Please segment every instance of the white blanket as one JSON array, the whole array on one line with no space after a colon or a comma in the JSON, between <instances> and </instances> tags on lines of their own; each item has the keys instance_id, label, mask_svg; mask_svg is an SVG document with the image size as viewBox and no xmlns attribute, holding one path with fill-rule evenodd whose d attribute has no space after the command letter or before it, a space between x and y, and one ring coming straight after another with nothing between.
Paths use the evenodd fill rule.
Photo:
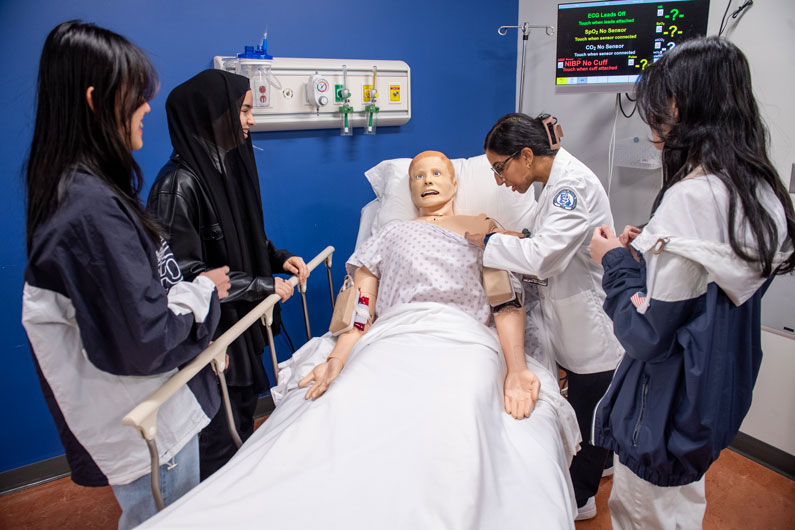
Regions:
<instances>
[{"instance_id":1,"label":"white blanket","mask_svg":"<svg viewBox=\"0 0 795 530\"><path fill-rule=\"evenodd\" d=\"M576 508L567 468L580 440L574 412L557 390L557 379L538 364L531 366L542 380L541 395L530 419L515 421L503 411L502 384L506 369L494 333L461 311L431 302L403 304L382 315L352 352L342 373L325 395L313 402L304 400L305 390L292 388L302 375L327 356L334 340L326 336L309 342L281 366L277 409L224 468L143 526L147 528L226 528L263 527L278 529L459 529L572 528Z\"/></svg>"}]
</instances>

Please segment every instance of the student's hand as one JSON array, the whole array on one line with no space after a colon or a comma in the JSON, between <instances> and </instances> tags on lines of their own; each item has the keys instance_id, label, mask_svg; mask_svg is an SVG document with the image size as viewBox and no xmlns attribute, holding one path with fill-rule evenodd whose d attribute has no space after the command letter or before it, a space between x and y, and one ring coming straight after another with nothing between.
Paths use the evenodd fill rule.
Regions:
<instances>
[{"instance_id":1,"label":"student's hand","mask_svg":"<svg viewBox=\"0 0 795 530\"><path fill-rule=\"evenodd\" d=\"M494 233L496 233L508 235L520 238L524 238L524 234L523 233L514 231L497 229L498 230L494 230Z\"/></svg>"},{"instance_id":2,"label":"student's hand","mask_svg":"<svg viewBox=\"0 0 795 530\"><path fill-rule=\"evenodd\" d=\"M641 233L641 229L630 225L626 225L623 232L619 237L619 240L624 247L629 248L629 244Z\"/></svg>"},{"instance_id":3,"label":"student's hand","mask_svg":"<svg viewBox=\"0 0 795 530\"><path fill-rule=\"evenodd\" d=\"M487 234L500 231L499 226L493 219L488 218L485 214L481 214L474 223L470 225L471 231L465 231L464 237L466 238L469 243L477 247L485 248L485 238Z\"/></svg>"},{"instance_id":4,"label":"student's hand","mask_svg":"<svg viewBox=\"0 0 795 530\"><path fill-rule=\"evenodd\" d=\"M485 237L487 234L480 233L476 234L466 231L464 236L470 244L480 248L485 248Z\"/></svg>"},{"instance_id":5,"label":"student's hand","mask_svg":"<svg viewBox=\"0 0 795 530\"><path fill-rule=\"evenodd\" d=\"M619 236L619 240L625 248L629 249L633 257L636 261L640 262L640 258L636 251L630 244L641 232L641 229L630 225L624 227L624 232Z\"/></svg>"},{"instance_id":6,"label":"student's hand","mask_svg":"<svg viewBox=\"0 0 795 530\"><path fill-rule=\"evenodd\" d=\"M523 419L529 417L537 401L540 389L540 382L534 372L528 369L523 369L515 372L509 372L506 377L504 384L504 405L506 413L510 414L515 419Z\"/></svg>"},{"instance_id":7,"label":"student's hand","mask_svg":"<svg viewBox=\"0 0 795 530\"><path fill-rule=\"evenodd\" d=\"M292 256L285 261L282 268L287 272L297 276L300 283L304 283L309 276L310 272L302 258L297 256Z\"/></svg>"},{"instance_id":8,"label":"student's hand","mask_svg":"<svg viewBox=\"0 0 795 530\"><path fill-rule=\"evenodd\" d=\"M281 297L281 303L285 302L292 296L294 289L293 285L288 281L280 277L274 277L274 289L275 293Z\"/></svg>"},{"instance_id":9,"label":"student's hand","mask_svg":"<svg viewBox=\"0 0 795 530\"><path fill-rule=\"evenodd\" d=\"M231 286L230 280L228 275L229 269L228 265L201 273L200 275L205 276L212 280L215 285L218 292L219 299L223 299L228 296L228 292Z\"/></svg>"},{"instance_id":10,"label":"student's hand","mask_svg":"<svg viewBox=\"0 0 795 530\"><path fill-rule=\"evenodd\" d=\"M603 225L596 228L595 227L589 249L590 254L592 261L598 265L601 265L603 256L609 251L615 248L619 248L623 246L611 228L607 225Z\"/></svg>"},{"instance_id":11,"label":"student's hand","mask_svg":"<svg viewBox=\"0 0 795 530\"><path fill-rule=\"evenodd\" d=\"M325 393L329 386L337 377L341 371L344 365L340 358L330 356L327 361L316 366L312 371L299 381L298 387L302 388L314 381L314 383L308 390L304 399L316 399Z\"/></svg>"}]
</instances>

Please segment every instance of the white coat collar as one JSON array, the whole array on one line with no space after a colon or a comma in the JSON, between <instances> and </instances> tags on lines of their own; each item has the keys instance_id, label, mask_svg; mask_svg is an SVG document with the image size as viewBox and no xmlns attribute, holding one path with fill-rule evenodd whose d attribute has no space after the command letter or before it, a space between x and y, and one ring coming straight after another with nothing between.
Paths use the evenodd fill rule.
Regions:
<instances>
[{"instance_id":1,"label":"white coat collar","mask_svg":"<svg viewBox=\"0 0 795 530\"><path fill-rule=\"evenodd\" d=\"M569 165L574 158L568 151L561 147L555 156L552 164L549 177L544 188L551 188L561 177L567 173Z\"/></svg>"}]
</instances>

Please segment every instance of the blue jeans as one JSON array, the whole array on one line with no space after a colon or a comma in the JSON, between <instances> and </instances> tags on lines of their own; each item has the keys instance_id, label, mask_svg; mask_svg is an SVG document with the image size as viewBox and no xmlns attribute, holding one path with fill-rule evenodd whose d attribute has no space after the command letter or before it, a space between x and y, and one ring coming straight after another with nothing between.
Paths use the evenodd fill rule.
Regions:
<instances>
[{"instance_id":1,"label":"blue jeans","mask_svg":"<svg viewBox=\"0 0 795 530\"><path fill-rule=\"evenodd\" d=\"M194 487L199 484L199 453L198 436L194 436L172 460L178 465L172 467L172 462L161 465L159 469L161 493L166 506L174 502ZM151 487L151 472L128 484L112 486L113 492L122 510L122 514L118 524L119 530L127 530L139 525L157 513Z\"/></svg>"}]
</instances>

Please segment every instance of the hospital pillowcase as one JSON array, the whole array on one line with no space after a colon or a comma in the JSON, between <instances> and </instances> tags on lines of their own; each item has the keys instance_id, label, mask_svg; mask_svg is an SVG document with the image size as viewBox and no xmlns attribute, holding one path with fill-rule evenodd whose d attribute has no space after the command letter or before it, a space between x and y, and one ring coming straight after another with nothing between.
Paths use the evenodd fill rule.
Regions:
<instances>
[{"instance_id":1,"label":"hospital pillowcase","mask_svg":"<svg viewBox=\"0 0 795 530\"><path fill-rule=\"evenodd\" d=\"M458 185L458 190L454 203L455 213L462 215L476 215L483 213L494 219L507 230L519 231L529 226L530 218L536 206L533 189L524 194L516 193L507 188L497 186L485 154L473 158L452 160ZM408 169L411 159L407 158L384 160L364 173L377 197L379 206L372 223L369 235L376 233L385 224L394 220L410 220L419 215L411 200L408 181Z\"/></svg>"}]
</instances>

